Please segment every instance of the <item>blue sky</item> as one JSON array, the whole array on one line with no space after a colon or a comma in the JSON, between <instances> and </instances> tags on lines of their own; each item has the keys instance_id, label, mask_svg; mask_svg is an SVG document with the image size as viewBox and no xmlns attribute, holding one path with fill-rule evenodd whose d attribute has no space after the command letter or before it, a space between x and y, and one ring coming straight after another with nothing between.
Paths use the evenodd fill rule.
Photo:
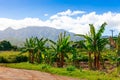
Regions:
<instances>
[{"instance_id":1,"label":"blue sky","mask_svg":"<svg viewBox=\"0 0 120 80\"><path fill-rule=\"evenodd\" d=\"M87 24L95 24L96 28L97 29L103 22L107 22L108 24L105 34L108 35L110 34L110 29L114 29L117 35L120 30L120 4L120 0L0 0L0 27L1 25L0 30L2 30L8 27L12 27L12 28L16 29L29 26L49 26L54 28L63 29L76 33L81 33L85 34L89 29L89 25ZM83 27L80 27L81 26Z\"/></svg>"},{"instance_id":2,"label":"blue sky","mask_svg":"<svg viewBox=\"0 0 120 80\"><path fill-rule=\"evenodd\" d=\"M8 18L19 19L27 17L36 17L43 18L44 20L44 16L42 15L47 14L52 15L58 12L60 12L68 9L75 10L81 10L89 12L94 11L96 11L98 14L101 13L109 11L116 12L120 12L120 4L119 6L120 1L118 0L0 0L0 8L1 14L0 12L0 17L4 17Z\"/></svg>"}]
</instances>

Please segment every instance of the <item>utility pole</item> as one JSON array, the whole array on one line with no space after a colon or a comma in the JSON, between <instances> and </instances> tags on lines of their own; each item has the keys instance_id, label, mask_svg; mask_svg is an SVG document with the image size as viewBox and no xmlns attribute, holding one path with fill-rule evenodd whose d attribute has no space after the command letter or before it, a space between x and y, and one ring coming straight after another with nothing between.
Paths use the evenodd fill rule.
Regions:
<instances>
[{"instance_id":1,"label":"utility pole","mask_svg":"<svg viewBox=\"0 0 120 80\"><path fill-rule=\"evenodd\" d=\"M113 35L114 31L115 30L110 29L112 30L110 30L112 35L111 37L113 38L114 34Z\"/></svg>"},{"instance_id":2,"label":"utility pole","mask_svg":"<svg viewBox=\"0 0 120 80\"><path fill-rule=\"evenodd\" d=\"M116 43L114 39L114 30L110 29L112 30L110 30L112 35L109 39L110 39L110 43L111 49L114 49L116 47Z\"/></svg>"}]
</instances>

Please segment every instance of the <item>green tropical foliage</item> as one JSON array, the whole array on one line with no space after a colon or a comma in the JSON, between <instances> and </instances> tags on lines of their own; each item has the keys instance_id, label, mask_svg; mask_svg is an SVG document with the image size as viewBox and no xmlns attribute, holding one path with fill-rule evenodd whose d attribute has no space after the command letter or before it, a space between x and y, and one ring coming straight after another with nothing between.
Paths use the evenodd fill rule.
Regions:
<instances>
[{"instance_id":1,"label":"green tropical foliage","mask_svg":"<svg viewBox=\"0 0 120 80\"><path fill-rule=\"evenodd\" d=\"M32 37L28 39L26 39L26 42L24 44L24 48L22 49L22 53L28 52L29 53L28 57L29 55L29 61L30 63L34 63L34 60L35 54L37 50L37 45L36 47L37 41L36 40L37 38Z\"/></svg>"},{"instance_id":2,"label":"green tropical foliage","mask_svg":"<svg viewBox=\"0 0 120 80\"><path fill-rule=\"evenodd\" d=\"M41 63L43 58L42 55L42 54L45 50L45 45L47 41L47 39L42 39L44 38L38 39L37 37L33 38L35 37L30 37L32 38L26 39L26 42L24 44L25 47L22 49L22 53L27 52L29 53L29 61L30 63L34 63L35 60L37 63Z\"/></svg>"},{"instance_id":3,"label":"green tropical foliage","mask_svg":"<svg viewBox=\"0 0 120 80\"><path fill-rule=\"evenodd\" d=\"M89 59L89 67L90 69L93 68L92 65L91 54L94 54L94 69L100 69L100 53L103 49L104 47L107 43L106 39L103 39L102 37L102 33L103 33L105 29L106 23L103 23L100 27L100 29L96 32L95 28L93 24L89 24L90 28L90 33L85 35L79 34L76 35L84 38L85 38L85 45L84 46L87 51L88 51Z\"/></svg>"},{"instance_id":4,"label":"green tropical foliage","mask_svg":"<svg viewBox=\"0 0 120 80\"><path fill-rule=\"evenodd\" d=\"M70 36L66 36L66 35L65 31L63 35L63 33L60 33L59 37L58 35L58 39L57 42L55 42L51 40L50 40L52 44L51 46L53 49L55 53L55 55L57 62L57 66L59 67L63 67L64 63L64 59L65 57L68 58L68 57L67 53L71 51L72 49L72 47L70 43L71 43L70 40Z\"/></svg>"},{"instance_id":5,"label":"green tropical foliage","mask_svg":"<svg viewBox=\"0 0 120 80\"><path fill-rule=\"evenodd\" d=\"M48 39L41 38L41 39L36 38L37 43L36 46L37 49L36 58L37 63L42 63L43 57L43 55L46 55L44 54L45 52L46 46L45 45L48 40ZM47 56L44 56L44 58L45 57Z\"/></svg>"},{"instance_id":6,"label":"green tropical foliage","mask_svg":"<svg viewBox=\"0 0 120 80\"><path fill-rule=\"evenodd\" d=\"M0 49L1 51L5 51L14 49L14 46L12 45L11 44L9 41L4 40L0 42Z\"/></svg>"}]
</instances>

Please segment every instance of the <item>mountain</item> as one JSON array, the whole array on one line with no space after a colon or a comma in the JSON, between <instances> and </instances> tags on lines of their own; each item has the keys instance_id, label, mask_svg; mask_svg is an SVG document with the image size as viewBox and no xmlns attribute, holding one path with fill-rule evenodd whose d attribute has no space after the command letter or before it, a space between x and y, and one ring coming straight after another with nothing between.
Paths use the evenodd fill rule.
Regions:
<instances>
[{"instance_id":1,"label":"mountain","mask_svg":"<svg viewBox=\"0 0 120 80\"><path fill-rule=\"evenodd\" d=\"M56 41L58 37L58 36L61 32L65 32L65 30L61 29L57 29L49 27L44 27L46 26L41 27L35 26L28 26L30 27L22 28L17 30L13 29L10 27L2 31L0 31L0 40L8 40L14 45L18 45L19 46L23 45L23 42L27 39L25 38L29 38L33 36L34 37L42 38L40 37L42 37L50 39ZM71 40L74 40L83 39L75 36L74 35L76 34L69 32L66 31L66 34L71 36Z\"/></svg>"}]
</instances>

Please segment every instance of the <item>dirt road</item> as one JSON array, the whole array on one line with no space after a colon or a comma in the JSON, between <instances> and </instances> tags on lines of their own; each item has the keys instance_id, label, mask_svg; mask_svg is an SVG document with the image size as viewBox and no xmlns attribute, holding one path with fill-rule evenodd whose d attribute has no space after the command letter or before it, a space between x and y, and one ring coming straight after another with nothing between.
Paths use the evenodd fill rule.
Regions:
<instances>
[{"instance_id":1,"label":"dirt road","mask_svg":"<svg viewBox=\"0 0 120 80\"><path fill-rule=\"evenodd\" d=\"M30 70L18 69L8 68L4 67L0 67L0 80L77 80L79 79L70 78L68 77L55 75L48 73L37 71Z\"/></svg>"}]
</instances>

